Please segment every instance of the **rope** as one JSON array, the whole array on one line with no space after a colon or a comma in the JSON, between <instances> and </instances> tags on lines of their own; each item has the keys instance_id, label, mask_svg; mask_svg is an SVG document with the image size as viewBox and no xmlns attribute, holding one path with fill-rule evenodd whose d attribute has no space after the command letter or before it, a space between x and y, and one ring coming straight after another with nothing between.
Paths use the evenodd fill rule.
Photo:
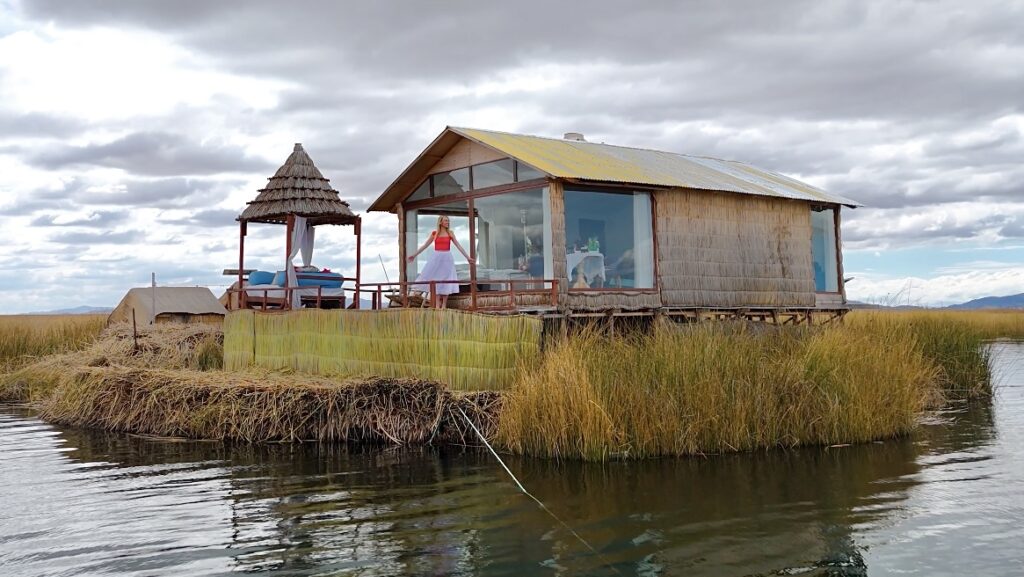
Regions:
<instances>
[{"instance_id":1,"label":"rope","mask_svg":"<svg viewBox=\"0 0 1024 577\"><path fill-rule=\"evenodd\" d=\"M521 491L525 495L534 501L540 508L546 512L600 559L604 563L617 574L622 575L622 573L612 565L588 542L564 521L560 518L541 501L529 492L516 477L505 463L498 455L486 439L472 421L460 407L456 405L455 407L463 417L475 433Z\"/></svg>"}]
</instances>

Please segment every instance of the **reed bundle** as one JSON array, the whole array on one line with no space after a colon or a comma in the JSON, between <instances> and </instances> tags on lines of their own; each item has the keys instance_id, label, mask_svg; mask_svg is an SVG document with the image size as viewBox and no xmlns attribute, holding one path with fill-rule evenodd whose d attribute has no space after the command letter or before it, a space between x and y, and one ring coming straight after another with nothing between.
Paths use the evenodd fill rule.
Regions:
<instances>
[{"instance_id":1,"label":"reed bundle","mask_svg":"<svg viewBox=\"0 0 1024 577\"><path fill-rule=\"evenodd\" d=\"M454 395L437 382L378 378L340 383L317 377L267 373L239 374L182 370L159 370L119 367L85 367L64 376L58 386L40 404L41 417L51 422L144 434L209 439L237 439L251 442L274 441L355 441L409 444L428 443L474 443L474 438L454 406L459 406L484 430L493 431L500 402L493 393Z\"/></svg>"},{"instance_id":2,"label":"reed bundle","mask_svg":"<svg viewBox=\"0 0 1024 577\"><path fill-rule=\"evenodd\" d=\"M539 354L542 323L538 320L523 316L487 316L451 310L416 309L398 309L389 311L356 311L306 310L280 314L257 314L251 311L240 311L229 314L225 322L225 368L230 371L252 366L275 370L287 369L322 375L403 378L415 378L440 381L457 390L500 390L510 385L521 362L530 363Z\"/></svg>"}]
</instances>

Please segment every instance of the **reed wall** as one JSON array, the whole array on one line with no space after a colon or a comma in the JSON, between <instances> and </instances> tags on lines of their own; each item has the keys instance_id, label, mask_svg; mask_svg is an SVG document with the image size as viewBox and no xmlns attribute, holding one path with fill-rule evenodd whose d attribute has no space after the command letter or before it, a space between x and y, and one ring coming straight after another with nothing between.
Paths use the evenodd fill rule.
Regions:
<instances>
[{"instance_id":1,"label":"reed wall","mask_svg":"<svg viewBox=\"0 0 1024 577\"><path fill-rule=\"evenodd\" d=\"M665 306L704 307L785 306L816 306L811 256L811 226L808 203L793 200L683 189L657 192L656 196L657 208L657 234L661 296Z\"/></svg>"},{"instance_id":2,"label":"reed wall","mask_svg":"<svg viewBox=\"0 0 1024 577\"><path fill-rule=\"evenodd\" d=\"M226 371L255 366L276 370L293 370L316 374L350 377L407 377L440 381L457 390L500 390L510 386L520 362L530 363L539 355L542 323L539 319L520 316L490 316L450 310L418 309L398 309L382 311L327 310L304 310L272 314L241 311L229 313L224 325L224 364Z\"/></svg>"}]
</instances>

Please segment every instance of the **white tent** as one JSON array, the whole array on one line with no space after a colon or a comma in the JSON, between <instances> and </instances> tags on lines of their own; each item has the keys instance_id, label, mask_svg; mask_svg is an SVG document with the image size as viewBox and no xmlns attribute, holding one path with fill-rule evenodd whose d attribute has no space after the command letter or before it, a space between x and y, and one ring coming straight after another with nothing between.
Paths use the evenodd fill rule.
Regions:
<instances>
[{"instance_id":1,"label":"white tent","mask_svg":"<svg viewBox=\"0 0 1024 577\"><path fill-rule=\"evenodd\" d=\"M192 323L199 322L220 323L227 311L208 288L202 287L146 287L130 289L108 318L108 324L119 322L132 322L133 310L137 325L168 322Z\"/></svg>"}]
</instances>

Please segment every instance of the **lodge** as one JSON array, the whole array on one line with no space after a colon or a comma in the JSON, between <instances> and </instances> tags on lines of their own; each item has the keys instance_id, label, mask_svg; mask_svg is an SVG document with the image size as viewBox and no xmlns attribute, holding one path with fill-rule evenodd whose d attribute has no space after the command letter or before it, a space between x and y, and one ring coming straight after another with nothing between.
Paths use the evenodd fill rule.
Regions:
<instances>
[{"instance_id":1,"label":"lodge","mask_svg":"<svg viewBox=\"0 0 1024 577\"><path fill-rule=\"evenodd\" d=\"M610 315L661 315L703 318L737 316L779 322L798 322L838 318L847 311L842 262L840 228L842 207L856 208L858 203L799 181L740 162L589 142L578 132L550 138L448 126L368 208L397 215L400 271L395 282L361 282L361 222L299 146L240 217L240 255L235 292L242 298L230 308L365 307L426 306L434 302L433 290L414 283L428 256L424 254L408 263L406 257L428 238L440 215L448 216L455 237L476 263L457 258L459 292L447 301L450 308L479 312L532 314L547 317ZM253 280L244 266L244 243L248 222L286 224L286 263L302 253L303 265ZM321 224L352 225L356 236L356 268L349 276L310 267L315 226Z\"/></svg>"},{"instance_id":2,"label":"lodge","mask_svg":"<svg viewBox=\"0 0 1024 577\"><path fill-rule=\"evenodd\" d=\"M798 321L813 312L840 316L846 309L840 238L841 209L859 204L785 176L739 162L588 142L577 132L560 139L451 127L445 129L368 209L397 214L400 262L427 238L439 215L448 215L453 231L478 264L458 266L463 287L448 306L473 310L509 309L547 314L596 314L741 315ZM400 283L413 282L425 256L401 269Z\"/></svg>"}]
</instances>

